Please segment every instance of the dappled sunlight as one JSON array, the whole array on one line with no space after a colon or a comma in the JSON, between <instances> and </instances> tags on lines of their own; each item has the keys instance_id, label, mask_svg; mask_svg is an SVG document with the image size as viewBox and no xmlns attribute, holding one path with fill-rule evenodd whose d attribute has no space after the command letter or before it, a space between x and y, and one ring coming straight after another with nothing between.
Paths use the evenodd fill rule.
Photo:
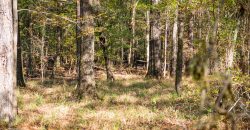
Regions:
<instances>
[{"instance_id":1,"label":"dappled sunlight","mask_svg":"<svg viewBox=\"0 0 250 130\"><path fill-rule=\"evenodd\" d=\"M184 77L183 88L184 93L179 97L175 92L172 79L166 80L154 80L139 78L137 79L119 79L113 82L101 81L97 82L97 92L101 99L93 99L89 97L86 97L79 102L71 99L72 94L75 89L75 84L64 82L58 83L50 87L42 87L35 81L29 82L28 88L19 90L18 95L19 109L19 119L17 123L19 129L42 129L46 128L55 129L134 129L162 129L166 128L177 129L183 129L196 128L197 121L205 125L202 120L212 119L209 115L211 112L210 108L206 108L206 113L201 114L200 107L200 93L201 89L199 85L198 85L190 79Z\"/></svg>"}]
</instances>

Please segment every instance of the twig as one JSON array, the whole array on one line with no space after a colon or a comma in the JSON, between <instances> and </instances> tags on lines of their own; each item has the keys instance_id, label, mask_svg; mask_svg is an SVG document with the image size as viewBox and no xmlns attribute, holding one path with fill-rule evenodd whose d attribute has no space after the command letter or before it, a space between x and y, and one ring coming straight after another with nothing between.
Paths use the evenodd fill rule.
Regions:
<instances>
[{"instance_id":1,"label":"twig","mask_svg":"<svg viewBox=\"0 0 250 130\"><path fill-rule=\"evenodd\" d=\"M228 113L234 108L239 101L240 101L241 97L234 103L234 104L228 111Z\"/></svg>"}]
</instances>

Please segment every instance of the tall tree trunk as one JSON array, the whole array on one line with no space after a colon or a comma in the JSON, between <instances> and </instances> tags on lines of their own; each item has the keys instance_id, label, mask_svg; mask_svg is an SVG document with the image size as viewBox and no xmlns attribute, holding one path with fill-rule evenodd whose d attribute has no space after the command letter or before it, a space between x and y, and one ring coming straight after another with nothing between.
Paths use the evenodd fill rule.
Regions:
<instances>
[{"instance_id":1,"label":"tall tree trunk","mask_svg":"<svg viewBox=\"0 0 250 130\"><path fill-rule=\"evenodd\" d=\"M180 94L180 91L182 78L183 60L183 41L184 25L184 20L183 16L184 17L182 13L184 12L182 11L180 11L179 14L179 19L178 17L179 24L178 39L178 44L177 59L176 68L175 83L175 87L177 94Z\"/></svg>"},{"instance_id":2,"label":"tall tree trunk","mask_svg":"<svg viewBox=\"0 0 250 130\"><path fill-rule=\"evenodd\" d=\"M135 50L134 52L135 38L135 25L136 9L137 5L139 1L135 0L132 0L132 12L131 25L132 37L132 41L130 41L130 45L128 59L128 63L130 66L134 66Z\"/></svg>"},{"instance_id":3,"label":"tall tree trunk","mask_svg":"<svg viewBox=\"0 0 250 130\"><path fill-rule=\"evenodd\" d=\"M150 49L149 51L150 37L150 11L147 11L146 14L146 21L147 25L146 34L146 59L147 63L146 68L147 66L147 73L149 69L149 53Z\"/></svg>"},{"instance_id":4,"label":"tall tree trunk","mask_svg":"<svg viewBox=\"0 0 250 130\"><path fill-rule=\"evenodd\" d=\"M15 118L16 110L16 103L14 89L16 85L16 54L17 32L17 0L11 1L13 0L1 0L0 3L0 22L1 20L0 29L0 84L0 120L7 121L5 122L10 122Z\"/></svg>"},{"instance_id":5,"label":"tall tree trunk","mask_svg":"<svg viewBox=\"0 0 250 130\"><path fill-rule=\"evenodd\" d=\"M194 30L193 32L194 24L194 16L192 12L189 12L189 17L188 15L189 20L188 23L189 21L188 28L188 49L189 47L187 54L188 52L188 54L184 60L184 66L185 74L188 75L190 74L190 70L189 66L192 58L193 58L194 52L194 43L193 45L194 37Z\"/></svg>"},{"instance_id":6,"label":"tall tree trunk","mask_svg":"<svg viewBox=\"0 0 250 130\"><path fill-rule=\"evenodd\" d=\"M77 3L77 9L78 25L77 34L78 40L77 44L78 52L78 78L77 95L79 100L83 97L84 93L86 94L95 95L95 87L94 68L93 70L94 64L94 25L93 12L93 8L94 0L78 0ZM82 21L79 23L80 19Z\"/></svg>"},{"instance_id":7,"label":"tall tree trunk","mask_svg":"<svg viewBox=\"0 0 250 130\"><path fill-rule=\"evenodd\" d=\"M20 36L20 25L18 21L17 25L18 23L18 28L17 32L18 30L18 34L17 38L18 36L17 45L17 69L16 67L17 71L16 75L17 77L17 86L24 87L26 86L23 74L23 66L22 51L22 44Z\"/></svg>"},{"instance_id":8,"label":"tall tree trunk","mask_svg":"<svg viewBox=\"0 0 250 130\"><path fill-rule=\"evenodd\" d=\"M55 64L56 68L58 68L62 65L60 65L61 59L60 60L61 56L61 50L62 52L61 48L62 42L62 38L63 32L62 34L62 29L59 25L57 28L57 39L56 54L56 58L55 59L56 63Z\"/></svg>"},{"instance_id":9,"label":"tall tree trunk","mask_svg":"<svg viewBox=\"0 0 250 130\"><path fill-rule=\"evenodd\" d=\"M41 80L43 84L44 81L44 66L45 68L44 63L44 48L45 42L46 28L46 19L43 24L42 33L41 45L40 52L41 50L40 62L41 76Z\"/></svg>"},{"instance_id":10,"label":"tall tree trunk","mask_svg":"<svg viewBox=\"0 0 250 130\"><path fill-rule=\"evenodd\" d=\"M33 41L32 43L33 32L32 27L31 14L29 13L26 24L25 26L26 26L28 30L27 30L26 34L28 38L27 37L27 41L28 51L27 49L28 53L27 51L28 55L28 59L27 70L27 77L31 77L33 74L33 65L32 54L32 50L33 46L32 45Z\"/></svg>"},{"instance_id":11,"label":"tall tree trunk","mask_svg":"<svg viewBox=\"0 0 250 130\"><path fill-rule=\"evenodd\" d=\"M167 54L168 40L168 34L169 28L168 30L169 26L169 19L167 15L165 26L165 35L164 50L164 57L163 72L163 77L166 77L166 73L167 63Z\"/></svg>"},{"instance_id":12,"label":"tall tree trunk","mask_svg":"<svg viewBox=\"0 0 250 130\"><path fill-rule=\"evenodd\" d=\"M178 37L177 39L178 31L178 11L179 13L178 8L177 6L176 10L175 14L176 14L174 21L173 32L173 40L171 54L172 57L171 62L171 68L170 75L173 77L175 77L176 69L177 53L177 47Z\"/></svg>"},{"instance_id":13,"label":"tall tree trunk","mask_svg":"<svg viewBox=\"0 0 250 130\"><path fill-rule=\"evenodd\" d=\"M149 69L147 73L147 76L150 77L160 78L161 76L161 35L160 18L160 12L158 10L154 9L152 12L152 16L154 16L154 20L152 21L151 22L151 29L150 33L151 33L150 43L149 48L150 46L149 63ZM152 0L153 5L157 5L159 2L159 0Z\"/></svg>"},{"instance_id":14,"label":"tall tree trunk","mask_svg":"<svg viewBox=\"0 0 250 130\"><path fill-rule=\"evenodd\" d=\"M103 52L104 60L105 60L105 64L107 79L109 81L114 81L115 79L113 74L110 68L109 63L110 61L108 55L108 51L106 43L106 39L104 37L100 36L100 44L102 48Z\"/></svg>"},{"instance_id":15,"label":"tall tree trunk","mask_svg":"<svg viewBox=\"0 0 250 130\"><path fill-rule=\"evenodd\" d=\"M227 65L227 69L232 69L234 60L235 47L237 40L239 29L240 24L240 20L239 18L236 26L236 27L234 31L234 36L233 36L231 44L229 45L229 49L228 49L226 61Z\"/></svg>"},{"instance_id":16,"label":"tall tree trunk","mask_svg":"<svg viewBox=\"0 0 250 130\"><path fill-rule=\"evenodd\" d=\"M124 41L122 37L121 41L122 45L121 50L121 64L123 67L124 59Z\"/></svg>"},{"instance_id":17,"label":"tall tree trunk","mask_svg":"<svg viewBox=\"0 0 250 130\"><path fill-rule=\"evenodd\" d=\"M214 23L212 33L212 35L209 42L210 42L210 47L209 47L210 49L208 53L210 53L209 56L210 56L209 60L210 64L210 73L214 72L218 72L218 65L219 67L218 63L219 59L217 51L217 44L216 46L217 42L218 30L219 26L220 14L221 7L223 6L224 2L224 0L221 0L218 5L216 14Z\"/></svg>"}]
</instances>

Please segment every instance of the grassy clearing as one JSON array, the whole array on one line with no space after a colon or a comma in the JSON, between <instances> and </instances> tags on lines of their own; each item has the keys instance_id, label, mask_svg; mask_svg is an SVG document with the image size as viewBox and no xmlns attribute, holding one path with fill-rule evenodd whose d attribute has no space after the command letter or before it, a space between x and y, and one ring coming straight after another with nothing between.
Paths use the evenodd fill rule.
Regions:
<instances>
[{"instance_id":1,"label":"grassy clearing","mask_svg":"<svg viewBox=\"0 0 250 130\"><path fill-rule=\"evenodd\" d=\"M139 76L132 75L133 78L123 77L119 77L119 79L112 83L101 80L97 81L97 91L101 99L95 100L88 98L83 99L81 102L77 102L72 99L72 93L75 88L75 82L70 80L66 81L60 80L48 81L43 85L38 81L34 80L28 82L28 88L18 90L18 100L19 114L15 123L15 126L19 129L36 129L40 130L47 129L99 129L107 130L134 129L187 129L195 129L199 127L198 122L205 122L210 116L212 112L210 107L206 106L205 111L200 112L200 95L201 87L188 78L185 78L183 84L182 94L179 98L175 93L172 79L162 80L153 80L145 79ZM215 90L210 93L211 97L217 93ZM212 101L215 98L211 98ZM221 126L223 127L223 122Z\"/></svg>"}]
</instances>

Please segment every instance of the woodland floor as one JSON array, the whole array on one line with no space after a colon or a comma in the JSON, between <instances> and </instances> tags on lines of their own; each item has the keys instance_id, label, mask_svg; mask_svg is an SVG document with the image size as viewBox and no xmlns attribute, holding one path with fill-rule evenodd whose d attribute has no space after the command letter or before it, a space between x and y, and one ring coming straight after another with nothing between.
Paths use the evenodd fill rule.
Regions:
<instances>
[{"instance_id":1,"label":"woodland floor","mask_svg":"<svg viewBox=\"0 0 250 130\"><path fill-rule=\"evenodd\" d=\"M47 129L51 130L66 129L72 130L76 129L111 130L129 129L133 130L138 129L198 129L207 122L212 116L212 108L206 107L204 111L201 112L200 107L200 99L201 87L190 78L184 78L181 97L177 96L174 90L174 83L172 79L157 80L145 79L143 75L121 74L115 73L116 81L112 83L105 81L105 75L100 71L97 78L97 91L101 99L94 100L89 98L86 98L78 102L72 99L72 93L75 89L76 83L74 80L67 79L46 80L42 86L40 80L32 80L27 83L28 88L18 89L18 116L15 125L17 129L26 130L40 130ZM209 100L213 101L217 93L217 88L211 91ZM223 123L223 118L219 118L219 128L225 128L225 123Z\"/></svg>"}]
</instances>

